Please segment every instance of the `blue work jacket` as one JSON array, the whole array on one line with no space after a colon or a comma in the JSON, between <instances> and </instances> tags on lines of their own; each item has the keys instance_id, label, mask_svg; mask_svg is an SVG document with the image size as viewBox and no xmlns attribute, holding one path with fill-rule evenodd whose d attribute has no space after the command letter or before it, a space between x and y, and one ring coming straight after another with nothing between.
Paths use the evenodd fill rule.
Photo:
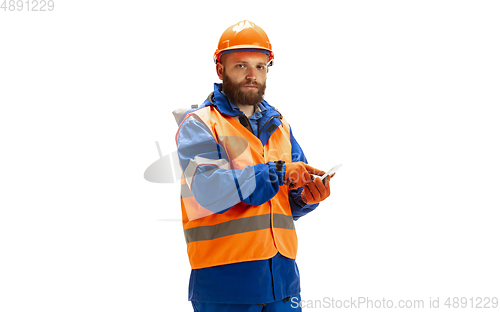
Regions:
<instances>
[{"instance_id":1,"label":"blue work jacket","mask_svg":"<svg viewBox=\"0 0 500 312\"><path fill-rule=\"evenodd\" d=\"M300 293L300 276L295 260L287 258L278 253L271 259L237 263L191 270L188 300L205 302L243 304L266 303L292 296ZM192 191L197 201L204 207L216 213L223 213L240 201L250 205L256 205L273 197L276 193L268 190L276 189L273 181L277 181L274 163L253 165L257 188L247 191L243 188L234 193L234 188L224 187L225 180L221 173L220 181L214 182L214 165L202 165L197 168L193 180ZM214 139L210 130L196 118L189 118L180 126L177 140L178 154L182 169L185 170L191 159L197 156L216 160L227 157L224 150ZM281 123L280 113L263 100L252 117L248 118L252 130L247 135L256 135L264 146L271 135ZM221 92L221 84L215 83L213 93L199 108L214 104L221 113L229 118L245 116L241 110L229 101L225 94ZM289 201L294 221L316 208L318 204L307 205L301 199L302 188L290 190ZM290 130L293 162L301 161L307 163L306 157ZM249 174L244 169L232 172L233 176ZM210 178L211 183L205 183Z\"/></svg>"}]
</instances>

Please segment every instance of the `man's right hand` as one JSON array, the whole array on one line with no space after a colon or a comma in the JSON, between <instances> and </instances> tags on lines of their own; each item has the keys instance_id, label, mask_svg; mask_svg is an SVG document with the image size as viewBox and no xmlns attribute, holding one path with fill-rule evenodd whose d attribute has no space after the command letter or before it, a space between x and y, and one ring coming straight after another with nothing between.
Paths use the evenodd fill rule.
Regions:
<instances>
[{"instance_id":1,"label":"man's right hand","mask_svg":"<svg viewBox=\"0 0 500 312\"><path fill-rule=\"evenodd\" d=\"M303 162L299 161L300 162L287 163L286 165L285 180L285 184L291 188L289 189L295 189L306 185L308 181L312 180L312 174L323 176L325 172L308 165Z\"/></svg>"}]
</instances>

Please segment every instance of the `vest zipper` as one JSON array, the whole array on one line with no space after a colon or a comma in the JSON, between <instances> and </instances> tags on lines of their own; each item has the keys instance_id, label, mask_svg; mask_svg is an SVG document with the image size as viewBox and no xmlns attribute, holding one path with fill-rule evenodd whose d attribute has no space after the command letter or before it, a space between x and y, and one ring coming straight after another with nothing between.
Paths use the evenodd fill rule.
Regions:
<instances>
[{"instance_id":1,"label":"vest zipper","mask_svg":"<svg viewBox=\"0 0 500 312\"><path fill-rule=\"evenodd\" d=\"M256 135L253 132L253 130L249 121L248 117L245 116L247 115L240 115L238 119L239 119L240 124L241 124L248 130L253 134Z\"/></svg>"}]
</instances>

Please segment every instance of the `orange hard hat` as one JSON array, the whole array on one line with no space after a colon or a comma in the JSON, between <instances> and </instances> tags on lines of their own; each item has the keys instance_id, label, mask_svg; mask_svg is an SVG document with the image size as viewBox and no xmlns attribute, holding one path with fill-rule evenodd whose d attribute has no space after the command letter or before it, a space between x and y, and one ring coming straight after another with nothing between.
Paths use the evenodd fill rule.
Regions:
<instances>
[{"instance_id":1,"label":"orange hard hat","mask_svg":"<svg viewBox=\"0 0 500 312\"><path fill-rule=\"evenodd\" d=\"M237 52L232 50L237 50L240 52L246 51L261 52L269 55L269 62L268 66L271 66L274 58L272 47L267 35L264 30L252 22L244 20L226 29L219 40L218 47L213 56L215 63L220 62L220 56L226 53Z\"/></svg>"}]
</instances>

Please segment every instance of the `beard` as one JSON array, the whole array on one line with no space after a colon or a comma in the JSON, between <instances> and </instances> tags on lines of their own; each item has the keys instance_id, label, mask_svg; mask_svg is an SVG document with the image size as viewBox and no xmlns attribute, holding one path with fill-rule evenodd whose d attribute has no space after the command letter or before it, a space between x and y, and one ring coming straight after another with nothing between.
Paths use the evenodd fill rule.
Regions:
<instances>
[{"instance_id":1,"label":"beard","mask_svg":"<svg viewBox=\"0 0 500 312\"><path fill-rule=\"evenodd\" d=\"M256 108L259 106L257 105L263 101L266 86L266 81L262 84L255 81L247 80L240 83L235 83L228 77L224 70L223 74L223 78L222 89L223 91L233 104L248 105L254 106ZM242 91L242 87L245 85L252 85L257 87L257 90L250 90Z\"/></svg>"}]
</instances>

